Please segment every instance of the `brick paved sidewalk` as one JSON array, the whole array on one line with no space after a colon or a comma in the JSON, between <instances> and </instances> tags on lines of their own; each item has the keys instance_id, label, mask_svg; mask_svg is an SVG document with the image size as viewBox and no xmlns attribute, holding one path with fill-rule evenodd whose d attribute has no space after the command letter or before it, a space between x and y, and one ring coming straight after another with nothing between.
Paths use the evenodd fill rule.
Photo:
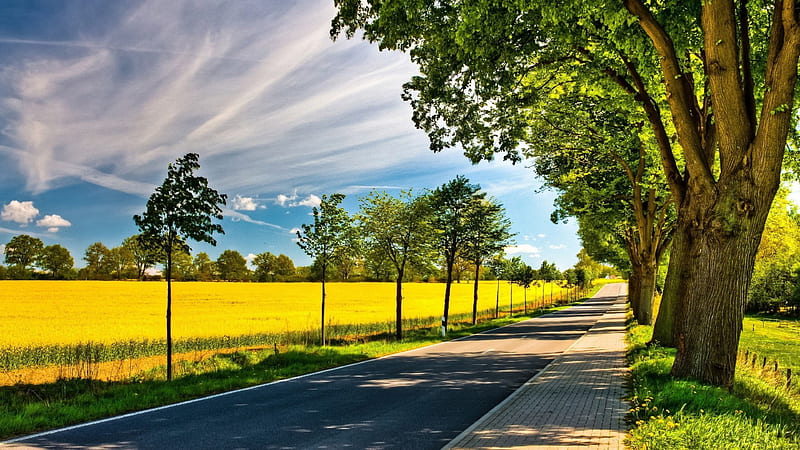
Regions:
<instances>
[{"instance_id":1,"label":"brick paved sidewalk","mask_svg":"<svg viewBox=\"0 0 800 450\"><path fill-rule=\"evenodd\" d=\"M599 449L622 449L625 430L623 419L629 407L622 399L624 394L625 354L625 304L627 284L606 285L594 298L606 297L610 304L609 309L592 328L564 353L509 397L448 444L445 449L537 448L545 449L584 448Z\"/></svg>"}]
</instances>

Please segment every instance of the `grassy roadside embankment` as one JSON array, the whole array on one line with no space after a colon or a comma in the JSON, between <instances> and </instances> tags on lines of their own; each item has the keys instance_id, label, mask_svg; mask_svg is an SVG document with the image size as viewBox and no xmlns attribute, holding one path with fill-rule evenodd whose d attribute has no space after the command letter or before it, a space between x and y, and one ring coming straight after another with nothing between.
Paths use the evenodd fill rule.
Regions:
<instances>
[{"instance_id":1,"label":"grassy roadside embankment","mask_svg":"<svg viewBox=\"0 0 800 450\"><path fill-rule=\"evenodd\" d=\"M43 384L19 384L0 388L0 407L4 412L0 417L0 439L41 431L177 402L278 380L404 351L496 328L567 307L561 306L532 311L528 314L489 320L475 326L454 323L446 339L440 338L438 327L410 331L402 341L382 340L337 346L317 347L297 346L277 347L215 355L198 362L182 361L176 372L184 375L167 384L164 380L164 367L158 367L126 381L104 381L72 379ZM590 294L594 294L603 285L597 285Z\"/></svg>"},{"instance_id":2,"label":"grassy roadside embankment","mask_svg":"<svg viewBox=\"0 0 800 450\"><path fill-rule=\"evenodd\" d=\"M781 339L782 328L777 334L770 335L765 328L746 321L740 347L740 357L732 392L693 381L673 379L669 374L674 357L674 350L655 346L647 347L646 343L652 333L652 328L630 323L627 337L629 346L628 355L631 372L631 398L632 408L629 415L631 426L627 440L628 447L636 449L799 449L800 443L800 376L793 380L794 385L786 386L786 379L772 373L773 361L778 361L779 366L790 367L800 354L800 340ZM744 355L754 353L770 359L767 365L746 363Z\"/></svg>"}]
</instances>

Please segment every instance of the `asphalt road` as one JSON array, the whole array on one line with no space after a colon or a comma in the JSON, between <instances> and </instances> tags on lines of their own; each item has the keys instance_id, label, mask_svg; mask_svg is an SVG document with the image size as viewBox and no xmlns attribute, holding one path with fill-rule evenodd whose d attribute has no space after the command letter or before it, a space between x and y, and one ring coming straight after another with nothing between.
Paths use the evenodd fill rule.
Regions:
<instances>
[{"instance_id":1,"label":"asphalt road","mask_svg":"<svg viewBox=\"0 0 800 450\"><path fill-rule=\"evenodd\" d=\"M614 298L597 297L579 306L466 338L324 372L116 418L16 440L12 445L33 448L58 448L231 449L358 448L439 449L505 398L567 348L597 321Z\"/></svg>"}]
</instances>

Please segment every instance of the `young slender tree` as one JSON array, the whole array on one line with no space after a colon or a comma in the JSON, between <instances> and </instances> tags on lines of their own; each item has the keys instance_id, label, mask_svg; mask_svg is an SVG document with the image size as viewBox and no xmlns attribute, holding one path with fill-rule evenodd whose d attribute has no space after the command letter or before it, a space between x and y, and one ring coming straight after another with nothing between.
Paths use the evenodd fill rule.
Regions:
<instances>
[{"instance_id":1,"label":"young slender tree","mask_svg":"<svg viewBox=\"0 0 800 450\"><path fill-rule=\"evenodd\" d=\"M472 320L473 326L477 321L478 290L481 268L484 263L508 245L510 239L513 235L510 230L511 224L501 204L492 198L474 201L466 215L466 235L463 256L474 265L475 273L473 291Z\"/></svg>"},{"instance_id":2,"label":"young slender tree","mask_svg":"<svg viewBox=\"0 0 800 450\"><path fill-rule=\"evenodd\" d=\"M445 263L446 281L444 300L444 308L441 327L442 335L446 335L448 323L451 288L453 277L453 268L459 253L465 249L470 231L468 220L469 213L476 203L483 201L486 194L481 192L478 185L470 184L468 179L460 175L454 179L437 188L431 193L430 200L432 211L431 224L437 233L436 246L438 251Z\"/></svg>"},{"instance_id":3,"label":"young slender tree","mask_svg":"<svg viewBox=\"0 0 800 450\"><path fill-rule=\"evenodd\" d=\"M165 255L165 273L167 281L166 331L167 349L167 380L172 380L172 338L171 329L172 307L172 274L173 252L176 247L188 252L192 250L186 242L187 239L216 245L216 240L212 237L214 233L224 233L223 227L212 219L222 220L222 211L219 205L225 205L227 197L208 186L208 180L193 173L200 168L199 155L195 153L189 153L169 165L166 178L150 197L143 215L133 215L133 220L140 230L139 241L144 247Z\"/></svg>"},{"instance_id":4,"label":"young slender tree","mask_svg":"<svg viewBox=\"0 0 800 450\"><path fill-rule=\"evenodd\" d=\"M358 218L367 246L373 253L378 253L393 264L396 288L395 293L395 334L397 339L402 339L402 285L408 266L418 265L430 258L431 250L432 230L429 224L430 207L426 196L416 196L410 191L402 191L399 197L394 197L382 192L373 191L367 196L361 199L361 209Z\"/></svg>"},{"instance_id":5,"label":"young slender tree","mask_svg":"<svg viewBox=\"0 0 800 450\"><path fill-rule=\"evenodd\" d=\"M326 345L325 322L325 312L326 292L325 285L328 268L335 262L335 255L338 248L343 245L343 241L348 227L351 226L351 220L347 212L339 206L345 197L344 194L336 193L329 196L323 195L319 207L312 208L313 224L303 224L300 231L297 231L298 245L305 253L315 260L321 271L321 321L320 340L322 345Z\"/></svg>"}]
</instances>

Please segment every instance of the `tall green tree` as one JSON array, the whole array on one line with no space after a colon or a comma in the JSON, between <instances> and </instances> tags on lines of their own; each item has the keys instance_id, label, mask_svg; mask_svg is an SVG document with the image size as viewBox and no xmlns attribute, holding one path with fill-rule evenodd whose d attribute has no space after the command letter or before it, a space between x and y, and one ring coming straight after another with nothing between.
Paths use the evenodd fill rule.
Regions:
<instances>
[{"instance_id":1,"label":"tall green tree","mask_svg":"<svg viewBox=\"0 0 800 450\"><path fill-rule=\"evenodd\" d=\"M394 268L395 284L395 334L398 339L402 339L402 283L409 266L420 265L431 256L431 246L432 230L429 224L430 206L426 196L415 195L410 191L402 191L399 197L393 197L384 192L373 191L361 200L360 212L358 216L359 228L364 235L368 253L376 253L390 262Z\"/></svg>"},{"instance_id":2,"label":"tall green tree","mask_svg":"<svg viewBox=\"0 0 800 450\"><path fill-rule=\"evenodd\" d=\"M172 380L172 337L171 333L173 252L176 247L181 248L188 253L191 249L185 240L189 239L216 245L213 233L224 233L223 227L212 219L222 220L222 211L219 205L225 205L227 196L209 187L207 179L193 173L200 168L198 153L188 153L169 165L166 178L150 197L143 215L134 215L133 220L140 230L139 241L146 248L165 255L165 269L167 281L166 332L167 346L167 379Z\"/></svg>"},{"instance_id":3,"label":"tall green tree","mask_svg":"<svg viewBox=\"0 0 800 450\"><path fill-rule=\"evenodd\" d=\"M657 144L662 166L678 213L664 298L676 303L675 340L678 349L671 374L725 386L732 386L744 308L758 245L779 180L788 135L794 124L795 87L800 53L798 10L795 0L756 2L726 0L645 2L641 0L605 2L484 1L335 0L338 10L331 32L351 36L363 29L365 38L380 43L381 48L409 51L421 72L407 84L405 97L412 102L414 122L428 133L433 151L459 144L473 160L490 159L496 150L519 160L519 146L525 135L531 97L558 94L558 90L539 91L540 81L555 78L581 84L586 90L607 89L609 96L628 96L644 114Z\"/></svg>"},{"instance_id":4,"label":"tall green tree","mask_svg":"<svg viewBox=\"0 0 800 450\"><path fill-rule=\"evenodd\" d=\"M255 281L261 282L274 281L277 269L277 257L270 252L264 252L256 255L252 262L255 267L254 273L253 273Z\"/></svg>"},{"instance_id":5,"label":"tall green tree","mask_svg":"<svg viewBox=\"0 0 800 450\"><path fill-rule=\"evenodd\" d=\"M152 267L157 262L157 256L150 250L141 245L138 234L128 237L123 240L122 245L123 248L127 249L131 256L133 264L136 270L136 278L140 280L143 279L148 268Z\"/></svg>"},{"instance_id":6,"label":"tall green tree","mask_svg":"<svg viewBox=\"0 0 800 450\"><path fill-rule=\"evenodd\" d=\"M217 259L215 263L216 269L219 279L227 281L243 281L247 279L250 272L248 268L246 259L237 251L228 249L222 252Z\"/></svg>"},{"instance_id":7,"label":"tall green tree","mask_svg":"<svg viewBox=\"0 0 800 450\"><path fill-rule=\"evenodd\" d=\"M112 274L115 274L117 279L121 279L125 277L125 273L135 262L133 253L129 248L122 244L121 246L115 247L109 250L106 256L107 261Z\"/></svg>"},{"instance_id":8,"label":"tall green tree","mask_svg":"<svg viewBox=\"0 0 800 450\"><path fill-rule=\"evenodd\" d=\"M37 259L37 265L44 270L48 272L53 279L63 279L68 276L74 265L74 260L69 251L61 245L55 244L43 248Z\"/></svg>"},{"instance_id":9,"label":"tall green tree","mask_svg":"<svg viewBox=\"0 0 800 450\"><path fill-rule=\"evenodd\" d=\"M5 247L5 262L14 268L12 272L16 274L15 277L29 278L34 265L44 249L44 243L38 238L23 234L12 237Z\"/></svg>"},{"instance_id":10,"label":"tall green tree","mask_svg":"<svg viewBox=\"0 0 800 450\"><path fill-rule=\"evenodd\" d=\"M198 281L212 281L214 278L214 264L207 253L203 252L199 252L194 258L193 263L197 277Z\"/></svg>"},{"instance_id":11,"label":"tall green tree","mask_svg":"<svg viewBox=\"0 0 800 450\"><path fill-rule=\"evenodd\" d=\"M313 224L303 224L300 231L297 231L298 245L305 253L315 260L321 271L321 325L320 336L322 345L326 345L325 322L325 310L326 294L325 285L328 268L335 262L335 255L338 248L342 246L346 230L351 226L351 219L346 211L339 206L345 196L339 193L334 193L329 196L323 195L319 207L312 207Z\"/></svg>"},{"instance_id":12,"label":"tall green tree","mask_svg":"<svg viewBox=\"0 0 800 450\"><path fill-rule=\"evenodd\" d=\"M296 270L294 263L291 258L284 254L279 254L276 259L275 268L275 273L277 276L284 277L295 276Z\"/></svg>"},{"instance_id":13,"label":"tall green tree","mask_svg":"<svg viewBox=\"0 0 800 450\"><path fill-rule=\"evenodd\" d=\"M111 264L110 251L103 243L98 241L89 245L85 251L83 259L86 261L85 273L89 279L109 279L113 269L113 265Z\"/></svg>"},{"instance_id":14,"label":"tall green tree","mask_svg":"<svg viewBox=\"0 0 800 450\"><path fill-rule=\"evenodd\" d=\"M481 269L484 263L500 252L509 244L509 240L513 235L510 230L511 222L505 214L503 206L493 198L489 198L473 202L471 208L467 211L466 220L466 238L463 253L464 258L470 261L474 265L475 273L473 289L472 322L474 326L477 321L478 289Z\"/></svg>"},{"instance_id":15,"label":"tall green tree","mask_svg":"<svg viewBox=\"0 0 800 450\"><path fill-rule=\"evenodd\" d=\"M432 211L431 223L437 235L436 242L436 248L445 263L446 281L444 300L444 310L442 318L442 334L446 335L448 323L451 287L453 279L453 268L459 253L465 250L470 234L470 228L468 220L470 212L476 204L483 201L487 194L480 192L480 186L471 184L466 177L460 175L452 180L435 189L430 195L430 203Z\"/></svg>"}]
</instances>

